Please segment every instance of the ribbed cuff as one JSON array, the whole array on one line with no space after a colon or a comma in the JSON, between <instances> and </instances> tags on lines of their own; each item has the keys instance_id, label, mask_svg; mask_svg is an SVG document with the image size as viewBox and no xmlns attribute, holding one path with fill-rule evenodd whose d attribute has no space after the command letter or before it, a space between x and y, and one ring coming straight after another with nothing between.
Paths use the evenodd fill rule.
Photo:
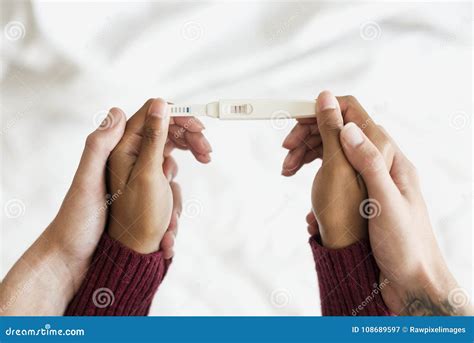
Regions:
<instances>
[{"instance_id":1,"label":"ribbed cuff","mask_svg":"<svg viewBox=\"0 0 474 343\"><path fill-rule=\"evenodd\" d=\"M86 276L81 286L66 310L65 315L72 316L138 316L147 315L154 296L168 269L170 262L163 258L161 251L149 254L141 254L134 251L104 233L101 238Z\"/></svg>"},{"instance_id":2,"label":"ribbed cuff","mask_svg":"<svg viewBox=\"0 0 474 343\"><path fill-rule=\"evenodd\" d=\"M387 316L391 315L381 296L381 289L387 285L383 282L379 284L379 270L374 258L368 240L360 241L341 249L329 249L321 246L319 236L312 236L309 241L312 249L317 271L320 293L322 313L325 316Z\"/></svg>"}]
</instances>

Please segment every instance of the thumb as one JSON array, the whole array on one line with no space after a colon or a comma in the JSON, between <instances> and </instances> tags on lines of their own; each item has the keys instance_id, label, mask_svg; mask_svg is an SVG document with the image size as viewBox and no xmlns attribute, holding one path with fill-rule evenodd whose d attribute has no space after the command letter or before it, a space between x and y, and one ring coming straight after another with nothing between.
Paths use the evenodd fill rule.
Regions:
<instances>
[{"instance_id":1,"label":"thumb","mask_svg":"<svg viewBox=\"0 0 474 343\"><path fill-rule=\"evenodd\" d=\"M78 168L74 177L73 184L78 184L87 185L87 187L92 187L96 186L102 188L104 183L106 163L111 152L122 138L125 127L125 115L119 108L112 108L99 127L87 137L85 146Z\"/></svg>"},{"instance_id":2,"label":"thumb","mask_svg":"<svg viewBox=\"0 0 474 343\"><path fill-rule=\"evenodd\" d=\"M395 194L400 194L397 187L395 185L387 168L383 157L379 151L356 124L350 122L345 125L341 131L340 136L341 143L346 157L354 169L360 173L366 185L370 197L375 197L379 199L393 196Z\"/></svg>"},{"instance_id":3,"label":"thumb","mask_svg":"<svg viewBox=\"0 0 474 343\"><path fill-rule=\"evenodd\" d=\"M339 138L339 133L343 126L343 119L338 101L334 95L328 91L323 91L318 96L316 104L316 113L318 128L321 136L323 147L323 164L327 163L341 157L345 158L341 153L341 148Z\"/></svg>"},{"instance_id":4,"label":"thumb","mask_svg":"<svg viewBox=\"0 0 474 343\"><path fill-rule=\"evenodd\" d=\"M162 99L159 98L154 100L150 105L147 112L143 129L143 135L139 154L134 172L135 175L146 168L150 168L153 170L160 168L161 171L164 158L164 148L168 138L169 118L167 103Z\"/></svg>"}]
</instances>

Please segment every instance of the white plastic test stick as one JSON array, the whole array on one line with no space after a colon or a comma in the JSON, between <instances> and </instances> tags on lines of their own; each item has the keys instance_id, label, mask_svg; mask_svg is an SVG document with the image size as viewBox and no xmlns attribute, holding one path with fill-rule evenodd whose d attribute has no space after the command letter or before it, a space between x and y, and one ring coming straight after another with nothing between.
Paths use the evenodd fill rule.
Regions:
<instances>
[{"instance_id":1,"label":"white plastic test stick","mask_svg":"<svg viewBox=\"0 0 474 343\"><path fill-rule=\"evenodd\" d=\"M207 116L220 119L249 120L295 118L306 118L315 117L315 100L311 101L272 100L263 100L240 99L236 100L220 100L216 102L212 102L207 104L175 104L169 105L170 116L174 117L179 116Z\"/></svg>"}]
</instances>

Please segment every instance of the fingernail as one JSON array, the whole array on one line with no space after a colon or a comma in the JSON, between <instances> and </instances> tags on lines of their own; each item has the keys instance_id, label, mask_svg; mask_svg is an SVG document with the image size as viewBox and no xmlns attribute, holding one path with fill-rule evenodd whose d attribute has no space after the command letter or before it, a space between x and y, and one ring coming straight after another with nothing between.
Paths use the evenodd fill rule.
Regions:
<instances>
[{"instance_id":1,"label":"fingernail","mask_svg":"<svg viewBox=\"0 0 474 343\"><path fill-rule=\"evenodd\" d=\"M361 144L363 143L364 139L362 135L361 131L357 125L351 122L349 122L349 123L345 125L341 132L343 139L349 146L356 147Z\"/></svg>"},{"instance_id":2,"label":"fingernail","mask_svg":"<svg viewBox=\"0 0 474 343\"><path fill-rule=\"evenodd\" d=\"M317 101L317 111L320 112L331 109L335 109L338 107L338 103L336 98L335 97L331 92L328 91L324 91L319 94Z\"/></svg>"},{"instance_id":3,"label":"fingernail","mask_svg":"<svg viewBox=\"0 0 474 343\"><path fill-rule=\"evenodd\" d=\"M173 174L171 173L169 173L168 172L167 177L168 182L171 182L173 179Z\"/></svg>"},{"instance_id":4,"label":"fingernail","mask_svg":"<svg viewBox=\"0 0 474 343\"><path fill-rule=\"evenodd\" d=\"M120 117L115 115L114 114L111 109L111 111L109 111L107 115L102 121L99 127L100 130L108 129L113 127L120 121Z\"/></svg>"},{"instance_id":5,"label":"fingernail","mask_svg":"<svg viewBox=\"0 0 474 343\"><path fill-rule=\"evenodd\" d=\"M207 140L205 140L203 141L204 147L208 152L212 152L212 148L210 144Z\"/></svg>"},{"instance_id":6,"label":"fingernail","mask_svg":"<svg viewBox=\"0 0 474 343\"><path fill-rule=\"evenodd\" d=\"M150 116L153 116L158 117L162 119L166 119L169 115L168 110L168 105L165 101L161 99L154 100L150 107Z\"/></svg>"},{"instance_id":7,"label":"fingernail","mask_svg":"<svg viewBox=\"0 0 474 343\"><path fill-rule=\"evenodd\" d=\"M200 130L204 130L205 128L204 124L198 120L195 121L198 126L198 127Z\"/></svg>"},{"instance_id":8,"label":"fingernail","mask_svg":"<svg viewBox=\"0 0 474 343\"><path fill-rule=\"evenodd\" d=\"M283 170L287 170L289 165L291 165L292 164L294 159L294 155L289 153L288 153L284 160L283 165Z\"/></svg>"}]
</instances>

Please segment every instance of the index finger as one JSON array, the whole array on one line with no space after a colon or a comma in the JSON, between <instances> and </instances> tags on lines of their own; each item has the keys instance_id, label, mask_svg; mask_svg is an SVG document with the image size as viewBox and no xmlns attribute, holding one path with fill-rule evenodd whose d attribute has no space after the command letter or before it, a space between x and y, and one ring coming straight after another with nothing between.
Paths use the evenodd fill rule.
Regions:
<instances>
[{"instance_id":1,"label":"index finger","mask_svg":"<svg viewBox=\"0 0 474 343\"><path fill-rule=\"evenodd\" d=\"M377 148L381 153L389 170L393 162L393 157L395 151L391 141L387 135L365 110L355 97L351 96L341 96L337 98L340 105L342 114L344 119L344 124L351 122L355 123L364 133Z\"/></svg>"}]
</instances>

